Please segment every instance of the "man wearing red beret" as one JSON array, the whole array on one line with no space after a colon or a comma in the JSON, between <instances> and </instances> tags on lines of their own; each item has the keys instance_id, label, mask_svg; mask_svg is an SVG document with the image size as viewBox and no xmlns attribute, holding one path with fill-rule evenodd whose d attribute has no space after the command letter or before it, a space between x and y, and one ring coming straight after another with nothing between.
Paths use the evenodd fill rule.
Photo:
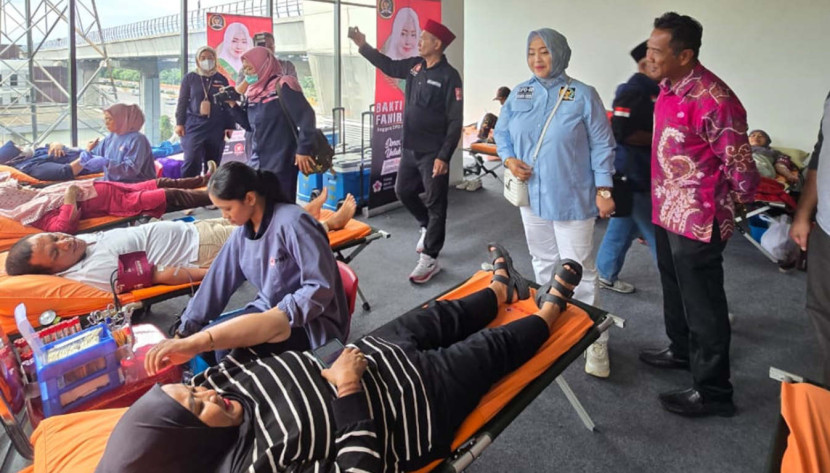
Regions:
<instances>
[{"instance_id":1,"label":"man wearing red beret","mask_svg":"<svg viewBox=\"0 0 830 473\"><path fill-rule=\"evenodd\" d=\"M395 189L399 199L421 225L421 235L415 250L420 254L419 261L409 277L410 281L417 284L425 283L440 271L437 258L445 239L449 161L461 136L462 122L462 83L459 73L448 62L443 52L455 38L454 34L442 24L429 19L424 27L418 44L419 56L401 60L393 60L368 44L364 35L356 28L349 28L349 36L359 48L359 52L389 77L406 80L402 152ZM423 191L427 193L423 202L418 195Z\"/></svg>"}]
</instances>

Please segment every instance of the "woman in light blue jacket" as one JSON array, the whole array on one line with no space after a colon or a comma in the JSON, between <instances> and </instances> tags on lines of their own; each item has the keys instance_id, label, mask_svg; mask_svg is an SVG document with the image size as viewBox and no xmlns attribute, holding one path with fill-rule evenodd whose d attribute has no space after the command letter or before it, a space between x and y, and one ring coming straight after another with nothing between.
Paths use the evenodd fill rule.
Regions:
<instances>
[{"instance_id":1,"label":"woman in light blue jacket","mask_svg":"<svg viewBox=\"0 0 830 473\"><path fill-rule=\"evenodd\" d=\"M597 304L597 275L593 242L594 223L597 216L608 217L614 212L614 202L611 195L615 141L603 104L594 88L565 75L571 53L566 38L555 30L543 28L528 34L527 61L533 77L513 88L501 111L494 135L499 156L514 175L528 184L530 206L520 208L523 224L537 282L543 285L551 279L554 266L559 259L571 258L583 266L583 279L574 296L577 300L593 305ZM595 376L606 377L611 373L607 352L607 332L589 349L586 371ZM542 139L538 154L534 160L536 147L547 120L559 100L561 94L562 99Z\"/></svg>"}]
</instances>

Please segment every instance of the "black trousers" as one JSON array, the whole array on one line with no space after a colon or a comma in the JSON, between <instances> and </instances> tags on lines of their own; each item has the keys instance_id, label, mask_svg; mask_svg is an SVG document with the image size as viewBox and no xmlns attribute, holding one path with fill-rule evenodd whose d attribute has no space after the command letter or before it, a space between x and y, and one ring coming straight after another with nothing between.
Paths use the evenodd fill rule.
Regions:
<instances>
[{"instance_id":1,"label":"black trousers","mask_svg":"<svg viewBox=\"0 0 830 473\"><path fill-rule=\"evenodd\" d=\"M808 261L807 270L808 274L807 281L807 302L806 309L812 321L819 342L822 370L822 382L830 385L830 279L826 272L830 264L830 236L817 224L810 233L807 257Z\"/></svg>"},{"instance_id":2,"label":"black trousers","mask_svg":"<svg viewBox=\"0 0 830 473\"><path fill-rule=\"evenodd\" d=\"M397 197L422 226L427 228L424 245L424 253L434 258L438 256L443 246L445 240L446 220L448 201L449 173L433 178L432 174L436 153L418 153L411 150L403 149L398 171L395 189ZM423 202L418 194L425 191L426 197Z\"/></svg>"},{"instance_id":3,"label":"black trousers","mask_svg":"<svg viewBox=\"0 0 830 473\"><path fill-rule=\"evenodd\" d=\"M212 160L216 162L217 166L221 164L221 159L225 148L224 131L217 131L218 136L210 136L204 131L199 133L191 132L182 137L181 142L184 154L184 158L181 170L181 177L185 178L198 176L206 166L208 161Z\"/></svg>"},{"instance_id":4,"label":"black trousers","mask_svg":"<svg viewBox=\"0 0 830 473\"><path fill-rule=\"evenodd\" d=\"M700 391L705 400L728 401L732 399L733 390L730 381L730 366L729 357L731 330L728 318L728 307L724 288L723 253L727 242L721 240L719 225L715 222L710 243L693 240L668 231L659 226L655 226L655 235L658 265L662 285L666 331L671 343L671 350L681 356L688 356L695 388Z\"/></svg>"},{"instance_id":5,"label":"black trousers","mask_svg":"<svg viewBox=\"0 0 830 473\"><path fill-rule=\"evenodd\" d=\"M374 334L400 345L421 373L431 402L434 434L433 451L415 464L406 466L407 470L417 468L449 453L454 434L461 424L495 383L530 359L550 335L547 325L540 317L529 316L496 328L484 329L497 315L498 302L494 293L488 288L458 300L433 302L425 308L413 310L378 330Z\"/></svg>"}]
</instances>

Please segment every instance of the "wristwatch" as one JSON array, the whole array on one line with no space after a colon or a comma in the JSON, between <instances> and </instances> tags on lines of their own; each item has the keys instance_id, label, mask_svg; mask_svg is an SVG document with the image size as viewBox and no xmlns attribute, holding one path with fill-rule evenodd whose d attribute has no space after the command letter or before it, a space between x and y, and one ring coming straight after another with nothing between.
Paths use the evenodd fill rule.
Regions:
<instances>
[{"instance_id":1,"label":"wristwatch","mask_svg":"<svg viewBox=\"0 0 830 473\"><path fill-rule=\"evenodd\" d=\"M602 198L605 199L610 199L612 196L611 187L598 187L597 190L597 195Z\"/></svg>"}]
</instances>

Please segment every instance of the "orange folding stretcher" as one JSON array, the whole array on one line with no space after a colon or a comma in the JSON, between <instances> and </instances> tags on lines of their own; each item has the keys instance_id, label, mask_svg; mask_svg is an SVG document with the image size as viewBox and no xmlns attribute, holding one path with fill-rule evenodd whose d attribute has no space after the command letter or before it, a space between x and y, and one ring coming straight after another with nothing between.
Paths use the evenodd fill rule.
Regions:
<instances>
[{"instance_id":1,"label":"orange folding stretcher","mask_svg":"<svg viewBox=\"0 0 830 473\"><path fill-rule=\"evenodd\" d=\"M770 368L770 377L781 382L781 412L766 470L770 473L820 473L830 471L830 391L827 387L799 376L774 368Z\"/></svg>"},{"instance_id":2,"label":"orange folding stretcher","mask_svg":"<svg viewBox=\"0 0 830 473\"><path fill-rule=\"evenodd\" d=\"M468 417L456 434L451 457L422 469L418 473L429 471L461 471L477 458L482 452L532 400L563 372L566 367L572 362L611 325L613 316L602 310L582 304L569 306L556 323L554 331L548 340L531 360L495 385ZM18 424L5 424L20 454L33 459L34 464L22 471L26 473L92 473L103 453L109 434L126 409L111 409L56 416L43 420L31 437L31 443L22 435ZM532 298L501 309L491 326L501 325L535 312L536 308ZM479 272L466 282L445 294L440 298L457 298L487 287L492 273Z\"/></svg>"},{"instance_id":3,"label":"orange folding stretcher","mask_svg":"<svg viewBox=\"0 0 830 473\"><path fill-rule=\"evenodd\" d=\"M44 187L55 183L58 181L46 181L40 180L21 171L20 171L13 167L4 165L0 165L0 172L6 172L10 173L10 177L18 181L19 183L28 185L34 187ZM103 177L104 173L96 173L94 174L88 174L76 176L76 180L94 179Z\"/></svg>"},{"instance_id":4,"label":"orange folding stretcher","mask_svg":"<svg viewBox=\"0 0 830 473\"><path fill-rule=\"evenodd\" d=\"M501 183L501 179L494 171L504 164L498 156L496 144L492 143L472 143L469 148L463 149L472 156L475 161L474 165L465 168L465 175L470 174L480 175L482 172L493 177ZM496 165L488 168L486 163L496 163Z\"/></svg>"}]
</instances>

